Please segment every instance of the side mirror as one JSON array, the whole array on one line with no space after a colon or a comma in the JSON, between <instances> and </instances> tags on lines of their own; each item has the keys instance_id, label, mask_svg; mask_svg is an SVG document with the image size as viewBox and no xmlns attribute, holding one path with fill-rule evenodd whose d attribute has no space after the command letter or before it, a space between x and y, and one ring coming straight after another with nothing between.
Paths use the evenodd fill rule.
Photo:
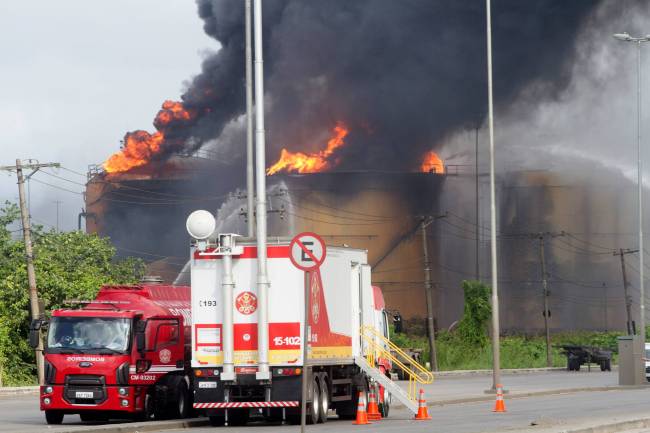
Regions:
<instances>
[{"instance_id":1,"label":"side mirror","mask_svg":"<svg viewBox=\"0 0 650 433\"><path fill-rule=\"evenodd\" d=\"M393 315L393 319L394 329L395 333L403 333L403 325L401 313L397 312Z\"/></svg>"},{"instance_id":2,"label":"side mirror","mask_svg":"<svg viewBox=\"0 0 650 433\"><path fill-rule=\"evenodd\" d=\"M42 319L34 319L31 323L30 327L29 340L29 345L34 349L38 348L40 341L40 331L44 324Z\"/></svg>"},{"instance_id":3,"label":"side mirror","mask_svg":"<svg viewBox=\"0 0 650 433\"><path fill-rule=\"evenodd\" d=\"M136 345L137 350L144 358L144 353L146 349L145 332L146 326L146 321L139 321L136 326L136 335L135 333Z\"/></svg>"}]
</instances>

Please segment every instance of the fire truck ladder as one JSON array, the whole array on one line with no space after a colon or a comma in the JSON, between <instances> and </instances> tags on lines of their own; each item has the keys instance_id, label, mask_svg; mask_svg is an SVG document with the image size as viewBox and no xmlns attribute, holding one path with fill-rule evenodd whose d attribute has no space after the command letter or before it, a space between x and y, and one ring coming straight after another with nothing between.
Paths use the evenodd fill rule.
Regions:
<instances>
[{"instance_id":1,"label":"fire truck ladder","mask_svg":"<svg viewBox=\"0 0 650 433\"><path fill-rule=\"evenodd\" d=\"M418 384L431 384L434 378L432 373L415 361L407 354L388 339L372 326L361 326L360 334L366 345L366 356L355 356L355 363L374 380L386 388L396 398L415 414L418 410L417 393ZM406 392L376 367L376 360L381 358L388 359L393 365L402 369L409 379L408 390Z\"/></svg>"}]
</instances>

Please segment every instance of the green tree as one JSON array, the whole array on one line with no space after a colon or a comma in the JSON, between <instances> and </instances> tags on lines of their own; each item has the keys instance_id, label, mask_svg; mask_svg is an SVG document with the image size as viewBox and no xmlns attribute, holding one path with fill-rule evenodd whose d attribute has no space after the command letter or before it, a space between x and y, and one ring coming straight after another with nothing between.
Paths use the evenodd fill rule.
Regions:
<instances>
[{"instance_id":1,"label":"green tree","mask_svg":"<svg viewBox=\"0 0 650 433\"><path fill-rule=\"evenodd\" d=\"M458 327L458 333L461 339L468 344L482 346L486 344L488 340L488 331L487 324L491 316L491 306L489 300L491 293L491 288L483 283L476 281L463 281L462 285L464 292L464 309L463 316Z\"/></svg>"},{"instance_id":2,"label":"green tree","mask_svg":"<svg viewBox=\"0 0 650 433\"><path fill-rule=\"evenodd\" d=\"M116 250L107 238L80 232L64 232L46 231L37 226L33 228L34 260L39 297L43 301L46 312L63 306L65 299L92 299L102 284L127 284L137 282L144 273L144 264L140 259L130 258L118 261L115 257ZM0 212L0 363L2 367L4 385L34 382L34 361L32 349L28 345L28 334L30 315L29 308L28 285L24 255L24 242L9 231L8 226L19 217L17 206L7 202Z\"/></svg>"}]
</instances>

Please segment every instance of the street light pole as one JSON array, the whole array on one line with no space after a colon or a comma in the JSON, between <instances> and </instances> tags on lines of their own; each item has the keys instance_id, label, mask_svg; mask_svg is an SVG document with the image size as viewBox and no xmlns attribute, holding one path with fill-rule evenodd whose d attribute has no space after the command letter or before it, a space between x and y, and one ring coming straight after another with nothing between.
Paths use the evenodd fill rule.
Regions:
<instances>
[{"instance_id":1,"label":"street light pole","mask_svg":"<svg viewBox=\"0 0 650 433\"><path fill-rule=\"evenodd\" d=\"M245 0L245 56L246 96L246 155L247 165L246 174L247 196L247 236L252 239L255 235L255 199L254 166L253 121L253 89L252 66L252 25L251 21L252 15L251 4L251 0Z\"/></svg>"},{"instance_id":2,"label":"street light pole","mask_svg":"<svg viewBox=\"0 0 650 433\"><path fill-rule=\"evenodd\" d=\"M619 33L612 36L618 40L635 43L637 48L637 146L638 168L638 232L639 254L639 276L640 280L639 285L640 296L639 305L639 333L642 343L645 343L646 338L645 325L645 300L644 277L644 259L643 236L643 181L642 140L642 91L641 84L642 80L641 55L641 44L645 42L650 42L650 34L643 37L633 37L626 33Z\"/></svg>"},{"instance_id":3,"label":"street light pole","mask_svg":"<svg viewBox=\"0 0 650 433\"><path fill-rule=\"evenodd\" d=\"M486 0L487 34L488 99L488 110L490 181L490 221L491 243L492 305L492 335L493 357L493 388L495 391L500 382L500 339L498 289L497 266L496 231L495 177L494 158L494 136L493 113L493 83L492 60L491 5L491 0Z\"/></svg>"}]
</instances>

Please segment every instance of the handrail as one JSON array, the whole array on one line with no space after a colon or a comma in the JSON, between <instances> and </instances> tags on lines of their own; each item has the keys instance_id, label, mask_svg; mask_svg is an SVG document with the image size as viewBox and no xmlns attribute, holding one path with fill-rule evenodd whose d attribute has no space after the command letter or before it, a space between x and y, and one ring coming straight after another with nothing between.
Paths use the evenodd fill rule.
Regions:
<instances>
[{"instance_id":1,"label":"handrail","mask_svg":"<svg viewBox=\"0 0 650 433\"><path fill-rule=\"evenodd\" d=\"M434 378L433 373L428 370L414 360L407 354L372 326L366 325L361 327L361 335L368 345L371 351L365 355L368 362L373 368L375 365L375 357L384 357L402 369L409 376L409 397L412 401L416 401L416 383L425 384L429 384L433 382ZM388 351L377 340L389 347ZM398 355L394 355L391 350ZM406 363L411 365L407 367Z\"/></svg>"}]
</instances>

